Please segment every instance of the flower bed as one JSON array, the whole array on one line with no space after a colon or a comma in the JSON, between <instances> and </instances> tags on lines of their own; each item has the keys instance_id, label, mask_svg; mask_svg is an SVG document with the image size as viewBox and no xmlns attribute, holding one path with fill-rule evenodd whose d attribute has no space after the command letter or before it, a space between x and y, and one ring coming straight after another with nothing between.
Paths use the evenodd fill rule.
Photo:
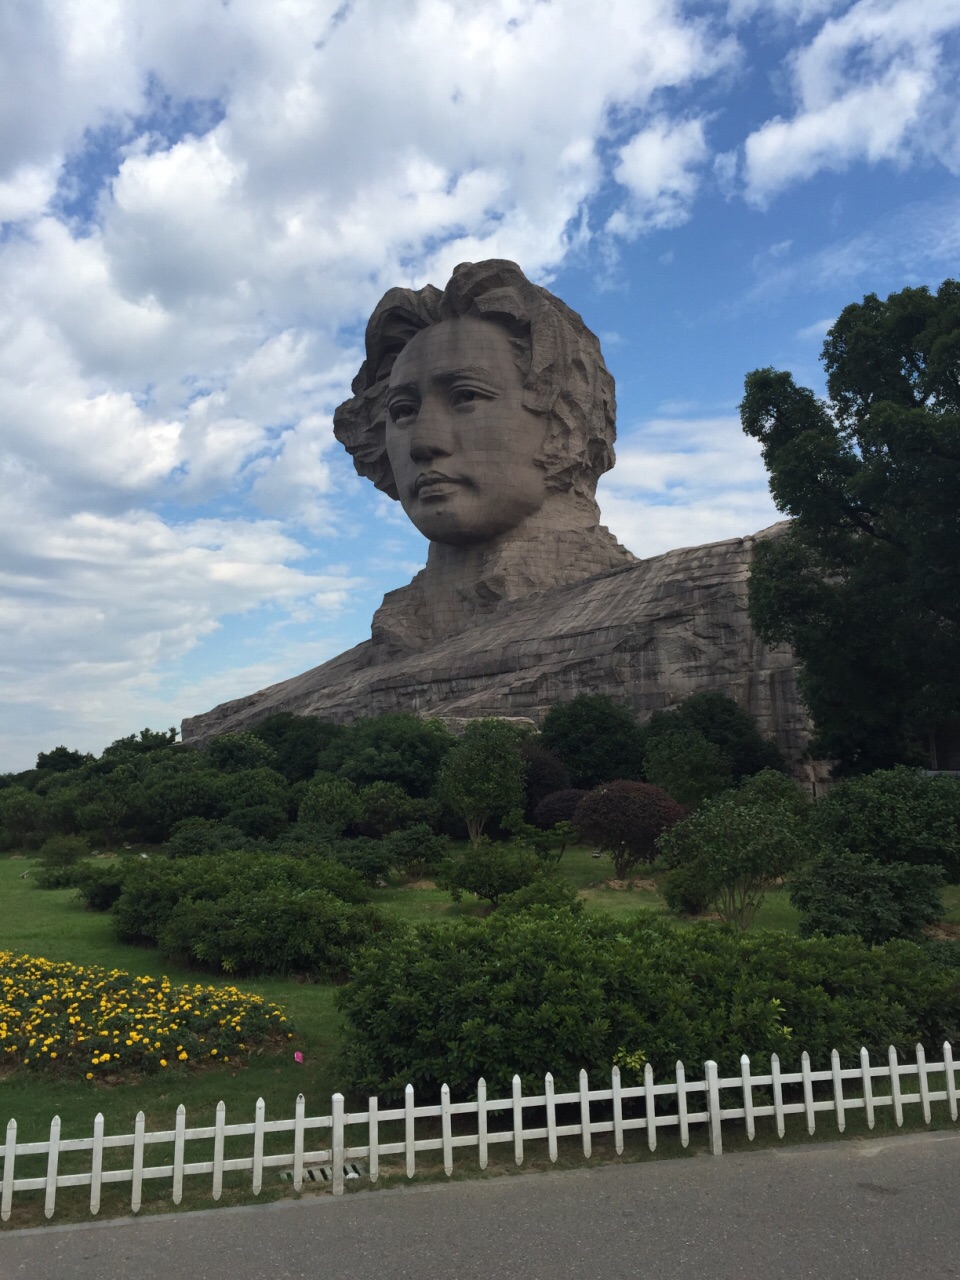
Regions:
<instances>
[{"instance_id":1,"label":"flower bed","mask_svg":"<svg viewBox=\"0 0 960 1280\"><path fill-rule=\"evenodd\" d=\"M282 1007L231 986L173 985L166 977L132 976L122 971L80 966L0 951L0 1065L41 1071L60 1070L89 1079L131 1072L155 1072L184 1065L235 1061L253 1049L292 1038Z\"/></svg>"}]
</instances>

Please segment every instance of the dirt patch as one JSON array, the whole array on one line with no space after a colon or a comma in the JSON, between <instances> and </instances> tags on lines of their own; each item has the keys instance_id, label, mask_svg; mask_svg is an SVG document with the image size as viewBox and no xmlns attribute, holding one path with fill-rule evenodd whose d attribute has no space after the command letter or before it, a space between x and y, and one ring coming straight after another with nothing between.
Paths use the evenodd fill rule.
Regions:
<instances>
[{"instance_id":1,"label":"dirt patch","mask_svg":"<svg viewBox=\"0 0 960 1280\"><path fill-rule=\"evenodd\" d=\"M648 878L631 878L629 879L611 879L601 882L600 888L607 888L619 891L637 890L654 893L658 891L656 882Z\"/></svg>"},{"instance_id":2,"label":"dirt patch","mask_svg":"<svg viewBox=\"0 0 960 1280\"><path fill-rule=\"evenodd\" d=\"M936 925L926 927L923 931L925 936L935 940L950 941L960 939L960 924L942 922Z\"/></svg>"},{"instance_id":3,"label":"dirt patch","mask_svg":"<svg viewBox=\"0 0 960 1280\"><path fill-rule=\"evenodd\" d=\"M417 890L431 890L437 887L434 881L427 879L422 879L417 881L409 882L406 886L406 888Z\"/></svg>"}]
</instances>

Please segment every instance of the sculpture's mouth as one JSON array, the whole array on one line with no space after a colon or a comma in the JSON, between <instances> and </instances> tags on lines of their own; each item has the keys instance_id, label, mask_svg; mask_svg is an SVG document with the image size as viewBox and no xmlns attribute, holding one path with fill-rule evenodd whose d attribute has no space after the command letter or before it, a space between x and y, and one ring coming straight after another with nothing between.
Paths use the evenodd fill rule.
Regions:
<instances>
[{"instance_id":1,"label":"sculpture's mouth","mask_svg":"<svg viewBox=\"0 0 960 1280\"><path fill-rule=\"evenodd\" d=\"M461 482L442 473L434 471L419 474L414 483L414 495L422 499L439 498L452 492L460 486Z\"/></svg>"}]
</instances>

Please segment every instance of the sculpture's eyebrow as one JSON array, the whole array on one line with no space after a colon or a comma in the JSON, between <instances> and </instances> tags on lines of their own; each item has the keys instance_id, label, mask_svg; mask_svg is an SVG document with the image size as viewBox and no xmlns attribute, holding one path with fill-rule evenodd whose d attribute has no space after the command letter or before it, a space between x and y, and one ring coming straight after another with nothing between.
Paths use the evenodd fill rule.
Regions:
<instances>
[{"instance_id":1,"label":"sculpture's eyebrow","mask_svg":"<svg viewBox=\"0 0 960 1280\"><path fill-rule=\"evenodd\" d=\"M490 369L480 366L463 366L456 369L444 371L435 375L435 380L444 383L448 383L463 378L472 378L484 380L488 382L492 381L492 375Z\"/></svg>"}]
</instances>

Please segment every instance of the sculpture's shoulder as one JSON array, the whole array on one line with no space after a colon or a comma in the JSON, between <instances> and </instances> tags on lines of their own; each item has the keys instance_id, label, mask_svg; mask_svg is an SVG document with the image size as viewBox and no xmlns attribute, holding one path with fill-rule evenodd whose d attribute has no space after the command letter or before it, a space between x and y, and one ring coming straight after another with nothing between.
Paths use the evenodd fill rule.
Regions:
<instances>
[{"instance_id":1,"label":"sculpture's shoulder","mask_svg":"<svg viewBox=\"0 0 960 1280\"><path fill-rule=\"evenodd\" d=\"M749 698L747 686L794 667L790 651L766 649L751 631L747 609L749 566L757 539L778 536L784 523L755 535L685 548L626 564L504 606L460 632L417 651L401 652L387 643L369 641L308 672L183 722L184 741L197 741L250 725L282 709L343 722L396 710L461 718L489 715L528 716L538 721L553 703L583 692L603 692L627 701L640 713L670 704L702 687L726 687Z\"/></svg>"}]
</instances>

